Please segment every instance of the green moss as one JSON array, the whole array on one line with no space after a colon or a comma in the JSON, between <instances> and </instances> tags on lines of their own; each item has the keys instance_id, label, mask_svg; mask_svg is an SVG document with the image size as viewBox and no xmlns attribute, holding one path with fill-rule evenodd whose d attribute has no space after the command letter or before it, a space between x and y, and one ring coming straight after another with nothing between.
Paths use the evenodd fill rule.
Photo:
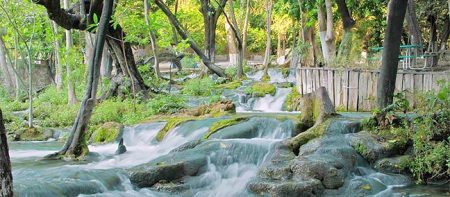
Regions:
<instances>
[{"instance_id":1,"label":"green moss","mask_svg":"<svg viewBox=\"0 0 450 197\"><path fill-rule=\"evenodd\" d=\"M194 120L198 119L198 118L186 116L183 116L179 117L173 117L169 118L166 120L167 122L165 126L159 131L156 137L156 140L160 142L161 141L162 141L169 132L176 127L181 124L185 122Z\"/></svg>"},{"instance_id":2,"label":"green moss","mask_svg":"<svg viewBox=\"0 0 450 197\"><path fill-rule=\"evenodd\" d=\"M230 89L236 89L242 85L241 81L233 81L231 82L219 85L218 86L219 88Z\"/></svg>"},{"instance_id":3,"label":"green moss","mask_svg":"<svg viewBox=\"0 0 450 197\"><path fill-rule=\"evenodd\" d=\"M124 126L120 124L115 122L107 122L102 125L96 129L93 133L91 137L91 142L95 144L104 143L110 143L115 142L115 141L120 134L121 131L123 127Z\"/></svg>"},{"instance_id":4,"label":"green moss","mask_svg":"<svg viewBox=\"0 0 450 197\"><path fill-rule=\"evenodd\" d=\"M354 147L357 152L362 156L365 158L368 158L369 151L367 147L363 144L361 143L359 143Z\"/></svg>"},{"instance_id":5,"label":"green moss","mask_svg":"<svg viewBox=\"0 0 450 197\"><path fill-rule=\"evenodd\" d=\"M204 135L203 139L208 139L210 135L214 134L215 133L219 130L224 128L227 127L237 124L246 120L248 120L248 118L244 117L234 117L236 118L232 118L218 121L214 123L209 127L208 132Z\"/></svg>"},{"instance_id":6,"label":"green moss","mask_svg":"<svg viewBox=\"0 0 450 197\"><path fill-rule=\"evenodd\" d=\"M261 79L261 81L266 82L270 81L270 77L267 73L263 75Z\"/></svg>"},{"instance_id":7,"label":"green moss","mask_svg":"<svg viewBox=\"0 0 450 197\"><path fill-rule=\"evenodd\" d=\"M259 83L255 83L250 87L246 89L246 93L248 94L252 94L257 97L262 97L266 95L266 94L275 95L276 91L276 89L275 85L265 82L257 82Z\"/></svg>"},{"instance_id":8,"label":"green moss","mask_svg":"<svg viewBox=\"0 0 450 197\"><path fill-rule=\"evenodd\" d=\"M298 151L298 148L307 143L311 140L322 136L326 131L328 127L331 122L331 120L328 120L320 124L314 126L304 132L299 134L293 138L290 139L289 142L290 147L295 151Z\"/></svg>"},{"instance_id":9,"label":"green moss","mask_svg":"<svg viewBox=\"0 0 450 197\"><path fill-rule=\"evenodd\" d=\"M290 69L285 67L281 69L283 77L285 77L285 78L289 76L290 72Z\"/></svg>"},{"instance_id":10,"label":"green moss","mask_svg":"<svg viewBox=\"0 0 450 197\"><path fill-rule=\"evenodd\" d=\"M297 90L296 86L295 88L294 86L291 91L288 95L286 99L286 110L289 111L299 111L300 109L301 96Z\"/></svg>"},{"instance_id":11,"label":"green moss","mask_svg":"<svg viewBox=\"0 0 450 197\"><path fill-rule=\"evenodd\" d=\"M45 140L45 138L41 129L37 128L23 128L22 130L17 133L20 133L20 140L25 141L40 141Z\"/></svg>"}]
</instances>

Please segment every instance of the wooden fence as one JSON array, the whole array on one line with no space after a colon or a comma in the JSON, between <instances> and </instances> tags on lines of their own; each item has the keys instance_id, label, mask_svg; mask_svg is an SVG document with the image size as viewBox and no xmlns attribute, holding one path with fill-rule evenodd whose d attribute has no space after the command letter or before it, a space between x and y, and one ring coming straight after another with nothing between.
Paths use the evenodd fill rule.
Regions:
<instances>
[{"instance_id":1,"label":"wooden fence","mask_svg":"<svg viewBox=\"0 0 450 197\"><path fill-rule=\"evenodd\" d=\"M296 82L298 90L300 94L307 94L322 86L326 88L332 101L338 109L349 111L369 111L376 107L377 80L379 75L379 71L373 70L357 70L343 69L321 68L298 68L296 71ZM446 81L450 81L450 71L440 72L426 72L400 71L397 75L395 87L395 92L405 91L408 101L415 106L414 94L429 91L436 91L440 89L438 81L442 80Z\"/></svg>"}]
</instances>

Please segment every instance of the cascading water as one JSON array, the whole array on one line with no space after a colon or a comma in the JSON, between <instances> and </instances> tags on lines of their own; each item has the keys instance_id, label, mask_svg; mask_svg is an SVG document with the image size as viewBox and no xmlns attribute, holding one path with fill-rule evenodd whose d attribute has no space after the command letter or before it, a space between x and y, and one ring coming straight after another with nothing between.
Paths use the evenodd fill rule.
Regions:
<instances>
[{"instance_id":1,"label":"cascading water","mask_svg":"<svg viewBox=\"0 0 450 197\"><path fill-rule=\"evenodd\" d=\"M286 99L288 95L291 91L291 88L277 88L275 95L265 95L265 96L261 98L257 98L253 106L253 111L270 112L279 112L283 111L283 106Z\"/></svg>"}]
</instances>

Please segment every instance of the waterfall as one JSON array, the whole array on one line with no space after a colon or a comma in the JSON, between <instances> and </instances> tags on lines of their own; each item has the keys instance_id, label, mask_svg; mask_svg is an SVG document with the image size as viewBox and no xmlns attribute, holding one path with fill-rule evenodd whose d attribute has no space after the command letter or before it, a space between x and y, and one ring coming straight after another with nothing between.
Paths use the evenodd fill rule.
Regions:
<instances>
[{"instance_id":1,"label":"waterfall","mask_svg":"<svg viewBox=\"0 0 450 197\"><path fill-rule=\"evenodd\" d=\"M254 111L271 112L279 112L283 111L283 106L286 99L288 95L291 91L291 88L277 88L276 93L274 96L270 95L265 95L265 96L261 98L257 98L254 104L253 109Z\"/></svg>"}]
</instances>

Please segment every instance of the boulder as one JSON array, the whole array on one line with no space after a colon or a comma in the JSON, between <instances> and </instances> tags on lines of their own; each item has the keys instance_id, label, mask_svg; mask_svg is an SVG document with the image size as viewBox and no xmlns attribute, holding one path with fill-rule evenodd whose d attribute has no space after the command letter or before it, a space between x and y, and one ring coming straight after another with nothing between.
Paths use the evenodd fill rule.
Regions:
<instances>
[{"instance_id":1,"label":"boulder","mask_svg":"<svg viewBox=\"0 0 450 197\"><path fill-rule=\"evenodd\" d=\"M386 158L380 159L376 161L374 167L375 169L384 173L408 173L406 165L413 159L410 155L402 155L400 156L393 157L389 158Z\"/></svg>"},{"instance_id":2,"label":"boulder","mask_svg":"<svg viewBox=\"0 0 450 197\"><path fill-rule=\"evenodd\" d=\"M123 139L122 137L118 145L118 148L115 152L116 155L122 154L126 152L127 150L124 144L123 143Z\"/></svg>"}]
</instances>

